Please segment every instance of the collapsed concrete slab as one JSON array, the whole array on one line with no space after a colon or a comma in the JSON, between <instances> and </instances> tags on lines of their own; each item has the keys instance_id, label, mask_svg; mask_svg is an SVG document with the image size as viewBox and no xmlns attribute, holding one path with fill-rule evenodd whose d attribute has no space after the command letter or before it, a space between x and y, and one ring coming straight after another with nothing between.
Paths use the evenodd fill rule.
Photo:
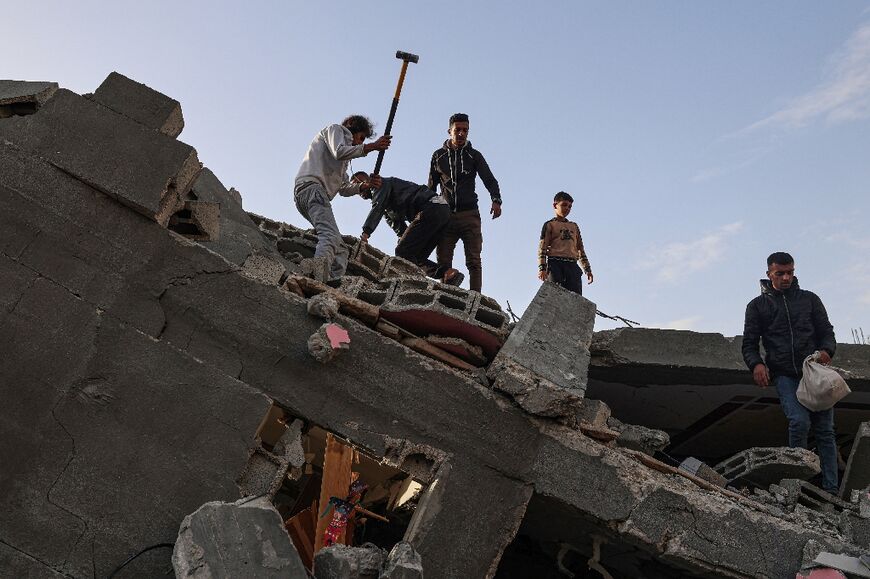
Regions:
<instances>
[{"instance_id":1,"label":"collapsed concrete slab","mask_svg":"<svg viewBox=\"0 0 870 579\"><path fill-rule=\"evenodd\" d=\"M175 138L183 131L184 123L180 102L116 72L112 72L96 90L91 98L95 101L151 129Z\"/></svg>"},{"instance_id":2,"label":"collapsed concrete slab","mask_svg":"<svg viewBox=\"0 0 870 579\"><path fill-rule=\"evenodd\" d=\"M567 416L576 414L581 405L585 390L589 353L588 349L594 323L596 309L595 304L577 294L550 283L544 283L486 372L495 388L508 394L522 407L531 413L543 416ZM570 332L554 332L553 327L568 327Z\"/></svg>"},{"instance_id":3,"label":"collapsed concrete slab","mask_svg":"<svg viewBox=\"0 0 870 579\"><path fill-rule=\"evenodd\" d=\"M9 402L0 411L0 461L12 476L0 479L0 547L12 576L58 573L75 577L103 576L144 547L171 540L184 517L206 502L234 499L262 418L274 408L340 436L359 451L392 462L426 484L404 537L419 553L428 578L499 577L519 534L542 549L545 564L571 565L569 554L579 552L605 569L622 565L616 552L631 553L626 569L647 565L663 575L794 577L806 541L816 539L829 552L855 552L854 533L827 514L743 497L622 449L601 443L556 420L532 416L476 377L414 352L340 309L338 317L354 346L326 365L309 356L307 341L323 322L308 314L308 300L280 285L285 273L272 262L237 262L164 228L30 150L3 143L0 156L0 348L0 396ZM158 576L168 560L136 559L137 575ZM498 314L497 304L480 298L477 303ZM108 111L122 125L129 120Z\"/></svg>"},{"instance_id":4,"label":"collapsed concrete slab","mask_svg":"<svg viewBox=\"0 0 870 579\"><path fill-rule=\"evenodd\" d=\"M853 490L866 490L870 485L870 422L863 422L856 434L841 485L840 494L843 498L848 498Z\"/></svg>"},{"instance_id":5,"label":"collapsed concrete slab","mask_svg":"<svg viewBox=\"0 0 870 579\"><path fill-rule=\"evenodd\" d=\"M145 129L139 124L81 96L64 89L58 89L36 114L5 119L0 122L0 137L15 146L38 156L73 176L165 226L172 215L182 207L184 198L201 168L194 149L167 136Z\"/></svg>"},{"instance_id":6,"label":"collapsed concrete slab","mask_svg":"<svg viewBox=\"0 0 870 579\"><path fill-rule=\"evenodd\" d=\"M172 558L176 577L214 578L225 577L256 577L280 579L307 579L308 574L292 542L286 532L279 514L267 499L242 499L234 503L209 502L185 518L180 527Z\"/></svg>"},{"instance_id":7,"label":"collapsed concrete slab","mask_svg":"<svg viewBox=\"0 0 870 579\"><path fill-rule=\"evenodd\" d=\"M801 448L777 447L773 448L754 448L748 449L715 466L715 470L729 481L745 481L766 489L771 484L776 483L784 479L799 479L806 480L820 474L820 463L818 455L808 450Z\"/></svg>"},{"instance_id":8,"label":"collapsed concrete slab","mask_svg":"<svg viewBox=\"0 0 870 579\"><path fill-rule=\"evenodd\" d=\"M385 563L379 579L423 579L423 575L422 560L411 544L405 541L401 541L394 546L391 550Z\"/></svg>"},{"instance_id":9,"label":"collapsed concrete slab","mask_svg":"<svg viewBox=\"0 0 870 579\"><path fill-rule=\"evenodd\" d=\"M7 80L0 80L0 119L16 115L34 114L44 102L50 98L58 88L58 84L53 82L42 82Z\"/></svg>"}]
</instances>

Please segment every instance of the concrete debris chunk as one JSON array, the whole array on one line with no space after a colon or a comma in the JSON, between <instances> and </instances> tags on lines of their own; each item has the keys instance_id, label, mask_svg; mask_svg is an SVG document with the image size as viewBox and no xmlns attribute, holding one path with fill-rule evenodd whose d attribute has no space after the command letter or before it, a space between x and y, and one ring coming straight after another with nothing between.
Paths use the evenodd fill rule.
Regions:
<instances>
[{"instance_id":1,"label":"concrete debris chunk","mask_svg":"<svg viewBox=\"0 0 870 579\"><path fill-rule=\"evenodd\" d=\"M202 201L185 201L182 209L171 216L167 226L169 229L196 241L217 241L220 237L220 204Z\"/></svg>"},{"instance_id":2,"label":"concrete debris chunk","mask_svg":"<svg viewBox=\"0 0 870 579\"><path fill-rule=\"evenodd\" d=\"M779 497L786 505L801 506L825 513L835 513L845 511L858 511L858 506L844 501L806 481L797 479L784 479L777 485L771 485L771 492L782 495Z\"/></svg>"},{"instance_id":3,"label":"concrete debris chunk","mask_svg":"<svg viewBox=\"0 0 870 579\"><path fill-rule=\"evenodd\" d=\"M0 119L16 115L25 115L35 113L54 93L58 88L58 84L53 82L6 80L0 80Z\"/></svg>"},{"instance_id":4,"label":"concrete debris chunk","mask_svg":"<svg viewBox=\"0 0 870 579\"><path fill-rule=\"evenodd\" d=\"M651 456L656 452L663 450L669 445L670 441L668 434L660 430L648 428L643 426L624 424L611 416L608 420L608 426L620 433L616 441L619 446L639 451Z\"/></svg>"},{"instance_id":5,"label":"concrete debris chunk","mask_svg":"<svg viewBox=\"0 0 870 579\"><path fill-rule=\"evenodd\" d=\"M415 550L411 544L405 541L401 541L392 548L382 571L378 579L423 579L422 557Z\"/></svg>"},{"instance_id":6,"label":"concrete debris chunk","mask_svg":"<svg viewBox=\"0 0 870 579\"><path fill-rule=\"evenodd\" d=\"M371 544L360 547L350 547L339 543L322 549L315 554L314 574L317 579L377 579L387 556L386 552Z\"/></svg>"},{"instance_id":7,"label":"concrete debris chunk","mask_svg":"<svg viewBox=\"0 0 870 579\"><path fill-rule=\"evenodd\" d=\"M728 481L745 481L761 487L765 488L784 479L799 479L806 480L820 474L820 465L818 456L811 451L801 448L777 447L758 447L745 450L718 464L713 468Z\"/></svg>"},{"instance_id":8,"label":"concrete debris chunk","mask_svg":"<svg viewBox=\"0 0 870 579\"><path fill-rule=\"evenodd\" d=\"M91 98L95 101L149 128L174 138L179 136L184 126L180 102L144 85L116 72L112 72L96 90Z\"/></svg>"},{"instance_id":9,"label":"concrete debris chunk","mask_svg":"<svg viewBox=\"0 0 870 579\"><path fill-rule=\"evenodd\" d=\"M527 411L544 416L568 416L576 414L581 405L586 386L589 350L596 310L595 304L577 294L550 283L544 283L486 372L496 388L510 395ZM554 332L555 327L571 328L569 332Z\"/></svg>"},{"instance_id":10,"label":"concrete debris chunk","mask_svg":"<svg viewBox=\"0 0 870 579\"><path fill-rule=\"evenodd\" d=\"M687 457L679 466L679 468L706 481L721 487L725 487L727 483L727 479L711 467L703 462L693 457Z\"/></svg>"},{"instance_id":11,"label":"concrete debris chunk","mask_svg":"<svg viewBox=\"0 0 870 579\"><path fill-rule=\"evenodd\" d=\"M234 503L208 502L182 521L172 558L176 577L204 579L231 577L250 577L284 579L306 579L308 575L297 552L284 527L280 515L266 498L253 500L243 499Z\"/></svg>"},{"instance_id":12,"label":"concrete debris chunk","mask_svg":"<svg viewBox=\"0 0 870 579\"><path fill-rule=\"evenodd\" d=\"M258 438L250 452L248 461L237 482L241 496L267 496L272 499L280 489L291 466L298 468L302 466L305 462L301 436L302 422L297 419L288 428L270 451L263 446L262 441Z\"/></svg>"},{"instance_id":13,"label":"concrete debris chunk","mask_svg":"<svg viewBox=\"0 0 870 579\"><path fill-rule=\"evenodd\" d=\"M608 419L611 417L611 410L603 401L584 398L581 406L576 415L577 420L596 428L606 428Z\"/></svg>"},{"instance_id":14,"label":"concrete debris chunk","mask_svg":"<svg viewBox=\"0 0 870 579\"><path fill-rule=\"evenodd\" d=\"M268 256L257 254L252 254L247 258L242 266L242 273L248 277L268 285L277 285L281 284L287 275L285 266L274 258Z\"/></svg>"},{"instance_id":15,"label":"concrete debris chunk","mask_svg":"<svg viewBox=\"0 0 870 579\"><path fill-rule=\"evenodd\" d=\"M162 134L145 130L137 123L66 89L58 89L36 114L6 119L0 126L0 138L40 157L66 172L159 223L165 227L173 214L183 207L184 198L202 167L193 148Z\"/></svg>"},{"instance_id":16,"label":"concrete debris chunk","mask_svg":"<svg viewBox=\"0 0 870 579\"><path fill-rule=\"evenodd\" d=\"M840 494L844 498L849 497L852 490L865 490L870 488L870 421L861 423L855 437L841 485Z\"/></svg>"},{"instance_id":17,"label":"concrete debris chunk","mask_svg":"<svg viewBox=\"0 0 870 579\"><path fill-rule=\"evenodd\" d=\"M327 363L336 357L340 351L349 349L350 339L348 332L344 328L337 324L333 323L325 323L318 330L309 337L307 345L309 353L318 361L322 363Z\"/></svg>"},{"instance_id":18,"label":"concrete debris chunk","mask_svg":"<svg viewBox=\"0 0 870 579\"><path fill-rule=\"evenodd\" d=\"M531 414L546 417L565 417L575 415L583 404L582 391L578 390L567 389L541 377L519 364L505 357L492 364L487 373L492 382L493 388L510 396L522 409Z\"/></svg>"},{"instance_id":19,"label":"concrete debris chunk","mask_svg":"<svg viewBox=\"0 0 870 579\"><path fill-rule=\"evenodd\" d=\"M325 320L330 321L338 315L339 308L339 304L335 297L329 293L325 292L316 295L308 299L307 310L310 315L321 318Z\"/></svg>"}]
</instances>

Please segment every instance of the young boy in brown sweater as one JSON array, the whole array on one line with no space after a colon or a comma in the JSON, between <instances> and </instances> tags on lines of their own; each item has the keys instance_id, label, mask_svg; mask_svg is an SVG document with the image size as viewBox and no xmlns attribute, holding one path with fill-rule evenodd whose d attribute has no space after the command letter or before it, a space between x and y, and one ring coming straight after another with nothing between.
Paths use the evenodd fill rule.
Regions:
<instances>
[{"instance_id":1,"label":"young boy in brown sweater","mask_svg":"<svg viewBox=\"0 0 870 579\"><path fill-rule=\"evenodd\" d=\"M552 281L570 291L582 294L581 276L585 272L589 284L593 283L593 274L584 248L579 226L575 223L566 219L573 205L573 198L567 193L562 191L555 195L553 203L555 217L545 223L542 229L538 253L539 259L539 279ZM582 265L582 272L578 264L578 258Z\"/></svg>"}]
</instances>

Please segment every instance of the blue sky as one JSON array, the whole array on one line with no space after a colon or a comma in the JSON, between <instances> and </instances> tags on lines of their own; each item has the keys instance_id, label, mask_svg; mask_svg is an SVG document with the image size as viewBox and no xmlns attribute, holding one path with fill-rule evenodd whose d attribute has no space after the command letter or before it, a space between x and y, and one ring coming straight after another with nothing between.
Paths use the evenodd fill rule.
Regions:
<instances>
[{"instance_id":1,"label":"blue sky","mask_svg":"<svg viewBox=\"0 0 870 579\"><path fill-rule=\"evenodd\" d=\"M552 216L551 195L565 189L575 197L573 217L580 225L597 280L583 291L604 312L625 316L645 326L740 334L745 303L757 294L767 254L782 249L793 253L801 286L822 296L841 342L851 342L851 328L870 327L870 1L483 2L450 4L387 1L371 2L41 2L37 10L4 0L6 17L0 23L1 77L53 81L78 93L92 92L113 69L181 100L187 127L179 138L197 148L201 160L227 184L243 192L245 209L303 226L291 202L291 181L314 132L352 113L367 114L383 129L399 70L396 49L420 54L420 63L410 67L382 173L424 183L431 154L445 139L449 114L461 111L471 115L470 141L486 156L503 189L504 215L484 223L484 291L521 313L536 292L536 246L541 224ZM338 200L334 206L341 231L358 235L369 206L359 198ZM391 252L395 237L383 224L371 241ZM375 156L354 162L354 169L371 170ZM599 318L597 329L619 326Z\"/></svg>"}]
</instances>

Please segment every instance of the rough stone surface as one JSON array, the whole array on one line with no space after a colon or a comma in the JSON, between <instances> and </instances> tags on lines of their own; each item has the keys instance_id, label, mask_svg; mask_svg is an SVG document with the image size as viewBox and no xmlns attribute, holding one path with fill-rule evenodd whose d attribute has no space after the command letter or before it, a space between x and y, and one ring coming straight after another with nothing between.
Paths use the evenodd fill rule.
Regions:
<instances>
[{"instance_id":1,"label":"rough stone surface","mask_svg":"<svg viewBox=\"0 0 870 579\"><path fill-rule=\"evenodd\" d=\"M492 380L493 388L510 396L525 411L535 415L547 417L565 417L575 415L583 404L582 390L568 389L553 383L532 372L508 358L502 358L491 365L488 371L488 375Z\"/></svg>"},{"instance_id":2,"label":"rough stone surface","mask_svg":"<svg viewBox=\"0 0 870 579\"><path fill-rule=\"evenodd\" d=\"M608 426L620 433L616 440L617 444L623 447L643 452L649 455L653 455L656 451L660 451L666 448L671 440L665 432L636 425L625 424L614 418L610 417L607 422Z\"/></svg>"},{"instance_id":3,"label":"rough stone surface","mask_svg":"<svg viewBox=\"0 0 870 579\"><path fill-rule=\"evenodd\" d=\"M338 315L339 307L338 301L327 292L315 295L308 299L307 310L310 315L321 318L325 320L330 321Z\"/></svg>"},{"instance_id":4,"label":"rough stone surface","mask_svg":"<svg viewBox=\"0 0 870 579\"><path fill-rule=\"evenodd\" d=\"M326 363L331 361L343 350L348 350L350 347L350 341L346 330L337 324L331 323L324 323L319 329L310 336L307 342L307 346L309 354L320 363Z\"/></svg>"},{"instance_id":5,"label":"rough stone surface","mask_svg":"<svg viewBox=\"0 0 870 579\"><path fill-rule=\"evenodd\" d=\"M576 418L580 421L597 428L607 427L608 420L611 416L610 408L603 401L584 398L580 407L576 414Z\"/></svg>"},{"instance_id":6,"label":"rough stone surface","mask_svg":"<svg viewBox=\"0 0 870 579\"><path fill-rule=\"evenodd\" d=\"M361 547L350 547L339 543L322 549L315 554L314 574L317 579L377 579L387 556L386 552L373 545L369 545Z\"/></svg>"},{"instance_id":7,"label":"rough stone surface","mask_svg":"<svg viewBox=\"0 0 870 579\"><path fill-rule=\"evenodd\" d=\"M174 138L182 132L184 125L180 102L116 72L112 72L95 91L92 96L93 100L149 128L160 132Z\"/></svg>"},{"instance_id":8,"label":"rough stone surface","mask_svg":"<svg viewBox=\"0 0 870 579\"><path fill-rule=\"evenodd\" d=\"M144 129L139 124L70 91L60 89L34 114L0 121L0 138L34 154L135 210L165 226L172 215L183 206L183 199L201 168L194 149L165 135Z\"/></svg>"},{"instance_id":9,"label":"rough stone surface","mask_svg":"<svg viewBox=\"0 0 870 579\"><path fill-rule=\"evenodd\" d=\"M53 82L44 82L5 80L0 80L0 119L19 114L31 114L37 111L42 104L51 97L58 88L58 84Z\"/></svg>"},{"instance_id":10,"label":"rough stone surface","mask_svg":"<svg viewBox=\"0 0 870 579\"><path fill-rule=\"evenodd\" d=\"M841 485L840 493L842 497L847 498L853 490L862 490L870 488L870 422L863 422L856 434Z\"/></svg>"},{"instance_id":11,"label":"rough stone surface","mask_svg":"<svg viewBox=\"0 0 870 579\"><path fill-rule=\"evenodd\" d=\"M578 413L585 390L589 353L588 348L592 333L596 309L595 305L578 294L565 290L553 283L544 283L486 372L495 388L512 396L519 405L530 413L546 416L568 416ZM572 328L570 333L551 331L556 326Z\"/></svg>"},{"instance_id":12,"label":"rough stone surface","mask_svg":"<svg viewBox=\"0 0 870 579\"><path fill-rule=\"evenodd\" d=\"M401 541L394 546L391 550L381 573L378 579L423 579L423 574L422 559L409 542Z\"/></svg>"},{"instance_id":13,"label":"rough stone surface","mask_svg":"<svg viewBox=\"0 0 870 579\"><path fill-rule=\"evenodd\" d=\"M287 274L284 264L277 260L268 256L257 254L252 254L247 258L242 266L242 273L247 276L264 284L272 286L278 286L285 278Z\"/></svg>"},{"instance_id":14,"label":"rough stone surface","mask_svg":"<svg viewBox=\"0 0 870 579\"><path fill-rule=\"evenodd\" d=\"M184 519L181 525L173 554L173 566L177 577L193 577L203 579L229 577L256 577L280 579L306 579L308 574L284 526L280 515L267 499L243 499L233 503L209 502Z\"/></svg>"},{"instance_id":15,"label":"rough stone surface","mask_svg":"<svg viewBox=\"0 0 870 579\"><path fill-rule=\"evenodd\" d=\"M742 452L715 466L715 470L729 481L746 481L761 487L765 488L784 479L801 479L806 480L820 473L820 465L818 456L811 451L801 448L775 447L773 448L752 448Z\"/></svg>"},{"instance_id":16,"label":"rough stone surface","mask_svg":"<svg viewBox=\"0 0 870 579\"><path fill-rule=\"evenodd\" d=\"M721 487L725 487L728 480L711 467L703 462L693 457L687 457L679 466L679 468L706 481Z\"/></svg>"},{"instance_id":17,"label":"rough stone surface","mask_svg":"<svg viewBox=\"0 0 870 579\"><path fill-rule=\"evenodd\" d=\"M220 216L219 229L221 234L219 239L200 240L202 245L219 254L229 261L240 266L254 253L267 256L274 261L281 262L282 258L241 206L240 197L236 199L224 186L209 168L204 168L192 185L190 194L200 201L220 204Z\"/></svg>"}]
</instances>

